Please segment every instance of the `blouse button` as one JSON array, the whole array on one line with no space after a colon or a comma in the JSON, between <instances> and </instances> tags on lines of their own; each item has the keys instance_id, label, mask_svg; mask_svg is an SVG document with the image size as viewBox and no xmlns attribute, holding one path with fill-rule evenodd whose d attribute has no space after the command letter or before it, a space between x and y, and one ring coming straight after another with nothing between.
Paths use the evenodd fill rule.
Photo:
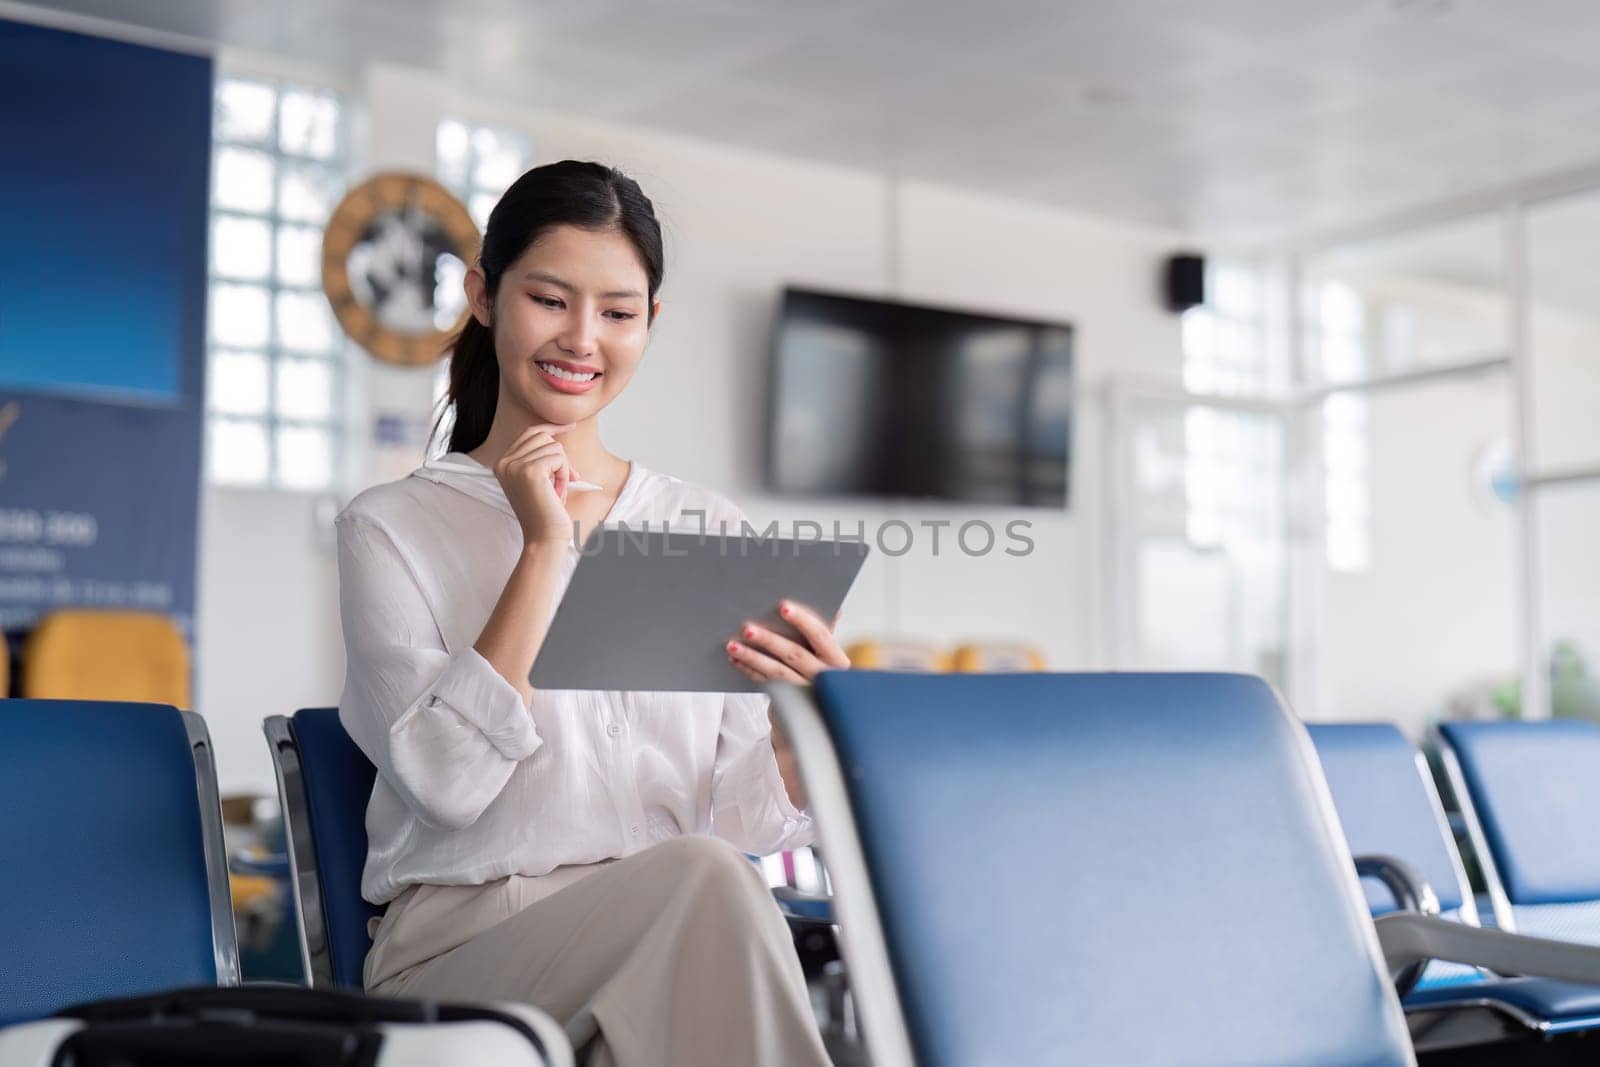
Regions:
<instances>
[{"instance_id":1,"label":"blouse button","mask_svg":"<svg viewBox=\"0 0 1600 1067\"><path fill-rule=\"evenodd\" d=\"M606 727L606 732L609 736L614 738L620 735L622 728L617 722L610 722Z\"/></svg>"}]
</instances>

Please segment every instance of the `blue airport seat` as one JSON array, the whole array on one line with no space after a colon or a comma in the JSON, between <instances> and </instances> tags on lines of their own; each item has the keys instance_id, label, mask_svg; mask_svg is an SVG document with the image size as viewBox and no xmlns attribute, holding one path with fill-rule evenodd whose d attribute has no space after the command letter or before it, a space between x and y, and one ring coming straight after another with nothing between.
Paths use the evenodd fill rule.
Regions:
<instances>
[{"instance_id":1,"label":"blue airport seat","mask_svg":"<svg viewBox=\"0 0 1600 1067\"><path fill-rule=\"evenodd\" d=\"M1304 731L1259 679L1233 675L1041 674L952 675L830 670L811 687L769 686L801 766L829 862L844 951L869 1052L878 1067L980 1063L1327 1064L1400 1065L1414 1062L1408 1032L1317 763Z\"/></svg>"},{"instance_id":2,"label":"blue airport seat","mask_svg":"<svg viewBox=\"0 0 1600 1067\"><path fill-rule=\"evenodd\" d=\"M1482 919L1455 847L1455 838L1424 758L1397 727L1384 723L1308 724L1352 855L1393 855L1424 876L1436 894L1442 915L1477 927ZM1468 1007L1489 1009L1512 1021L1518 1029L1550 1034L1592 1029L1600 1019L1600 987L1538 978L1503 978L1483 969L1433 960L1403 1005L1413 1016ZM1374 916L1392 912L1396 902L1383 886L1363 882ZM1457 1022L1448 1032L1451 1042L1464 1042L1465 1026ZM1503 1027L1484 1028L1484 1039L1506 1036ZM1432 1023L1418 1026L1419 1035L1431 1030Z\"/></svg>"},{"instance_id":3,"label":"blue airport seat","mask_svg":"<svg viewBox=\"0 0 1600 1067\"><path fill-rule=\"evenodd\" d=\"M209 737L202 717L164 705L94 701L0 699L0 850L8 859L0 888L0 1025L45 1016L72 1003L196 984L237 985L240 970L228 888L221 816Z\"/></svg>"},{"instance_id":4,"label":"blue airport seat","mask_svg":"<svg viewBox=\"0 0 1600 1067\"><path fill-rule=\"evenodd\" d=\"M367 933L368 920L384 912L361 897L361 876L367 853L365 817L377 771L345 731L334 708L301 709L291 717L271 716L263 724L276 771L285 826L303 967L312 987L362 989L365 958L372 943ZM793 925L827 926L832 922L831 902L825 898L780 889L773 892L781 911Z\"/></svg>"},{"instance_id":5,"label":"blue airport seat","mask_svg":"<svg viewBox=\"0 0 1600 1067\"><path fill-rule=\"evenodd\" d=\"M1447 722L1437 728L1441 759L1479 860L1497 926L1521 934L1600 946L1600 829L1594 816L1600 801L1600 726L1587 720ZM1600 988L1539 978L1503 979L1495 989L1547 1034L1600 1028Z\"/></svg>"},{"instance_id":6,"label":"blue airport seat","mask_svg":"<svg viewBox=\"0 0 1600 1067\"><path fill-rule=\"evenodd\" d=\"M1483 1031L1477 1038L1463 1038L1458 1027L1450 1040L1456 1045L1490 1041L1528 1031L1544 1037L1600 1029L1600 986L1535 977L1495 977L1476 984L1437 985L1426 989L1419 989L1405 1000L1405 1009L1414 1018L1428 1012L1458 1013L1467 1008L1483 1008L1509 1020L1514 1027Z\"/></svg>"},{"instance_id":7,"label":"blue airport seat","mask_svg":"<svg viewBox=\"0 0 1600 1067\"><path fill-rule=\"evenodd\" d=\"M377 771L346 733L334 708L301 709L291 717L272 716L263 723L277 775L288 844L303 965L312 987L362 990L364 962L371 942L367 932L368 920L383 912L360 896L361 877L367 854L365 816Z\"/></svg>"},{"instance_id":8,"label":"blue airport seat","mask_svg":"<svg viewBox=\"0 0 1600 1067\"><path fill-rule=\"evenodd\" d=\"M1429 770L1421 754L1397 727L1388 723L1307 723L1352 856L1388 855L1406 862L1428 882L1438 901L1441 916L1480 925L1476 904ZM1481 981L1492 976L1476 968L1433 960L1416 985L1415 992ZM1390 891L1374 878L1361 880L1373 916L1394 911L1398 905Z\"/></svg>"},{"instance_id":9,"label":"blue airport seat","mask_svg":"<svg viewBox=\"0 0 1600 1067\"><path fill-rule=\"evenodd\" d=\"M834 922L832 899L827 895L805 893L786 886L776 886L772 891L781 913L793 924L830 925Z\"/></svg>"},{"instance_id":10,"label":"blue airport seat","mask_svg":"<svg viewBox=\"0 0 1600 1067\"><path fill-rule=\"evenodd\" d=\"M1585 720L1554 720L1535 722L1453 722L1440 725L1441 755L1474 843L1484 854L1480 858L1496 918L1502 927L1536 935L1600 944L1600 822L1594 815L1600 808L1600 726Z\"/></svg>"}]
</instances>

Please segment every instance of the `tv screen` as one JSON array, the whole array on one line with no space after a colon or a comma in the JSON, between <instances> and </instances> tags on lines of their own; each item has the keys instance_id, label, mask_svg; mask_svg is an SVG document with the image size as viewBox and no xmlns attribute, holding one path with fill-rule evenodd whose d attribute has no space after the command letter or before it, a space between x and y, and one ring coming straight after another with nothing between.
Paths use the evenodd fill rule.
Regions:
<instances>
[{"instance_id":1,"label":"tv screen","mask_svg":"<svg viewBox=\"0 0 1600 1067\"><path fill-rule=\"evenodd\" d=\"M771 357L767 488L777 493L800 495L905 498L1061 508L1068 502L1073 398L1073 331L1070 324L1017 319L845 296L791 287L785 290L774 330Z\"/></svg>"}]
</instances>

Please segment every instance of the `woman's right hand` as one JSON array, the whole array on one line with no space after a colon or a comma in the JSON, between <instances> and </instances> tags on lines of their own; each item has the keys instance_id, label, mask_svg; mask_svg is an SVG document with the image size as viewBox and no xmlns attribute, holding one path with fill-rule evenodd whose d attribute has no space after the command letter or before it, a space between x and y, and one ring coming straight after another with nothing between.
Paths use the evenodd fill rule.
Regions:
<instances>
[{"instance_id":1,"label":"woman's right hand","mask_svg":"<svg viewBox=\"0 0 1600 1067\"><path fill-rule=\"evenodd\" d=\"M523 432L495 464L493 470L523 530L525 545L564 542L572 537L570 517L565 507L568 482L581 476L572 466L561 443L555 439L555 434L569 432L576 424L536 424Z\"/></svg>"}]
</instances>

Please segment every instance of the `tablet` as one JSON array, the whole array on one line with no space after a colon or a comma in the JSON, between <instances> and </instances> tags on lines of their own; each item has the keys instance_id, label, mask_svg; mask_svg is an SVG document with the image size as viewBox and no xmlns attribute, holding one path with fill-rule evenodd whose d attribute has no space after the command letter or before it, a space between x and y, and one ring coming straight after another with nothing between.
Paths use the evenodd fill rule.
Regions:
<instances>
[{"instance_id":1,"label":"tablet","mask_svg":"<svg viewBox=\"0 0 1600 1067\"><path fill-rule=\"evenodd\" d=\"M776 612L780 598L804 603L825 621L833 620L870 550L865 541L717 535L631 528L624 524L598 526L587 540L528 677L536 689L761 692L763 688L729 664L724 643L737 636L746 619L807 644Z\"/></svg>"}]
</instances>

